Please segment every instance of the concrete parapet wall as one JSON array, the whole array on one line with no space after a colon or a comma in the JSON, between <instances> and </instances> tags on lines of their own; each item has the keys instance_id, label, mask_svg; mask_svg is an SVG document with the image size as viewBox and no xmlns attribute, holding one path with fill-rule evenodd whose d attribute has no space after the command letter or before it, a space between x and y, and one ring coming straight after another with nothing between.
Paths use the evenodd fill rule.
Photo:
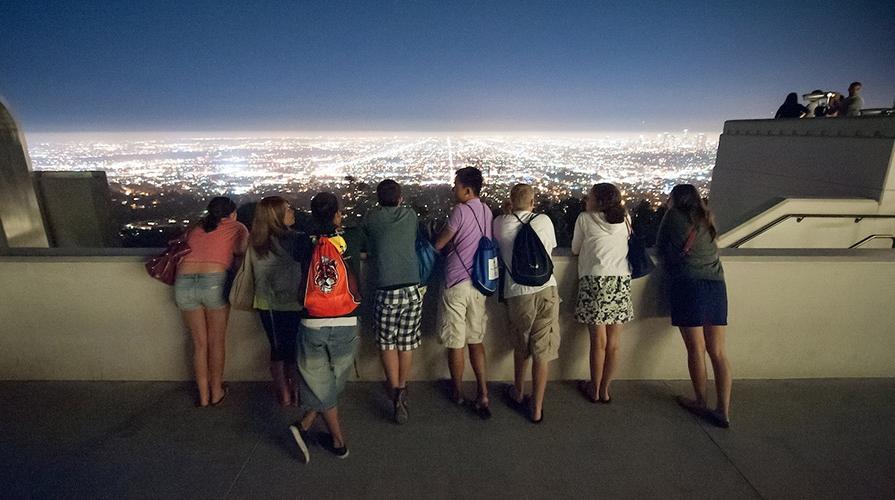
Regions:
<instances>
[{"instance_id":1,"label":"concrete parapet wall","mask_svg":"<svg viewBox=\"0 0 895 500\"><path fill-rule=\"evenodd\" d=\"M722 233L731 230L786 198L869 199L878 202L878 213L895 213L895 176L891 172L895 165L895 117L868 117L861 118L782 120L747 120L726 122L720 141L711 186L710 197L717 224Z\"/></svg>"},{"instance_id":2,"label":"concrete parapet wall","mask_svg":"<svg viewBox=\"0 0 895 500\"><path fill-rule=\"evenodd\" d=\"M0 257L0 379L29 380L190 380L190 342L173 301L173 289L146 277L141 257ZM729 352L736 378L863 377L894 377L895 326L895 254L890 251L826 252L731 250L723 257L730 300ZM686 379L685 348L665 313L661 278L657 274L633 283L636 320L626 326L623 336L620 377L631 379ZM562 256L555 259L562 300L562 343L559 360L550 367L553 380L586 377L588 340L585 328L572 320L577 280L575 258ZM228 336L226 379L231 380L267 380L268 345L256 314L238 311L232 314ZM415 357L414 380L448 377L444 351L435 334L437 290L431 290L427 297L423 344ZM512 377L511 341L507 332L504 306L489 298L488 348L490 379L509 381ZM357 367L360 380L382 379L375 344L369 328L364 328Z\"/></svg>"}]
</instances>

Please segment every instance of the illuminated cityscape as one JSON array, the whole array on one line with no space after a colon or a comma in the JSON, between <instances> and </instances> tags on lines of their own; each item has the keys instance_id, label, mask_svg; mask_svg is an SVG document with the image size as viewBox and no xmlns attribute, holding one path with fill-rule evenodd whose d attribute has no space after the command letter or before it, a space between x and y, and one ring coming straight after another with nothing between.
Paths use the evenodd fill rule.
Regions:
<instances>
[{"instance_id":1,"label":"illuminated cityscape","mask_svg":"<svg viewBox=\"0 0 895 500\"><path fill-rule=\"evenodd\" d=\"M296 207L304 210L315 193L326 189L341 195L349 224L357 223L375 200L375 184L390 177L403 185L406 202L416 208L422 219L435 222L445 219L452 204L450 189L455 169L472 165L484 171L486 185L483 196L495 209L507 198L510 187L517 182L532 183L539 191L539 208L554 217L561 242L573 221L556 220L571 209L576 217L580 198L596 182L613 182L623 190L629 208L646 199L655 209L675 183L690 182L707 191L717 147L717 136L681 131L647 136L461 135L359 135L207 137L151 139L117 138L113 135L98 141L60 137L35 142L29 147L34 169L64 171L105 170L111 189L114 216L125 246L157 245L197 218L210 197L226 194L242 205L270 194L281 194L292 200Z\"/></svg>"}]
</instances>

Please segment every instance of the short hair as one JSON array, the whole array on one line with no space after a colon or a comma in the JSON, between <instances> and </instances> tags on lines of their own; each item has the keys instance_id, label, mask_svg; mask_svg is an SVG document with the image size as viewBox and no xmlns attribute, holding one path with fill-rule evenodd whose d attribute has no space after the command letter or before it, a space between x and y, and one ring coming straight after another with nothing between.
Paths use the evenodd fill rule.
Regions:
<instances>
[{"instance_id":1,"label":"short hair","mask_svg":"<svg viewBox=\"0 0 895 500\"><path fill-rule=\"evenodd\" d=\"M862 87L862 83L857 81L853 82L849 85L849 90L853 89L855 87Z\"/></svg>"},{"instance_id":2,"label":"short hair","mask_svg":"<svg viewBox=\"0 0 895 500\"><path fill-rule=\"evenodd\" d=\"M393 207L399 204L401 197L401 186L395 181L391 179L386 179L379 183L376 190L379 205Z\"/></svg>"},{"instance_id":3,"label":"short hair","mask_svg":"<svg viewBox=\"0 0 895 500\"><path fill-rule=\"evenodd\" d=\"M513 186L510 192L510 200L513 211L521 210L525 210L529 209L534 199L534 188L530 185L522 183Z\"/></svg>"},{"instance_id":4,"label":"short hair","mask_svg":"<svg viewBox=\"0 0 895 500\"><path fill-rule=\"evenodd\" d=\"M325 227L332 224L335 216L339 209L339 199L335 194L328 192L322 192L315 195L311 201L311 212L313 220L319 225Z\"/></svg>"},{"instance_id":5,"label":"short hair","mask_svg":"<svg viewBox=\"0 0 895 500\"><path fill-rule=\"evenodd\" d=\"M483 178L482 173L478 168L472 167L465 167L456 171L456 180L462 185L471 189L476 196L480 195L481 190L483 183Z\"/></svg>"}]
</instances>

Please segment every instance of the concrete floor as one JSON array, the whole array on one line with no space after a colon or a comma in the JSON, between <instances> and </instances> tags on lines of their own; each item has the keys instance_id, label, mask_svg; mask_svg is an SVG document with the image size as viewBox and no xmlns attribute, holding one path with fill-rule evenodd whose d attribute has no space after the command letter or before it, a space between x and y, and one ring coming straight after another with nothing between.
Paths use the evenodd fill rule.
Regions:
<instances>
[{"instance_id":1,"label":"concrete floor","mask_svg":"<svg viewBox=\"0 0 895 500\"><path fill-rule=\"evenodd\" d=\"M700 421L673 404L672 395L688 389L688 382L618 381L610 406L586 403L570 382L549 385L544 424L536 427L498 401L504 385L495 383L494 417L487 423L444 399L439 383L411 383L411 421L401 428L388 420L390 409L379 383L350 383L342 399L343 420L351 456L340 461L318 446L311 447L311 463L303 465L286 426L299 415L297 410L277 408L265 384L236 383L222 408L193 409L191 386L179 383L108 382L0 382L0 485L2 498L331 498L384 497L415 498L505 497L524 498L586 497L669 498L892 498L895 493L895 379L827 380L735 381L732 429L722 430Z\"/></svg>"}]
</instances>

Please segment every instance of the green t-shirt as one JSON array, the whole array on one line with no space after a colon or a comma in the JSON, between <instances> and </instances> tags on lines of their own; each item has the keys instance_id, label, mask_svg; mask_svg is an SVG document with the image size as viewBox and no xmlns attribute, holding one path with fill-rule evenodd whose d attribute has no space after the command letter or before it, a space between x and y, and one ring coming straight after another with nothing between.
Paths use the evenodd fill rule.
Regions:
<instances>
[{"instance_id":1,"label":"green t-shirt","mask_svg":"<svg viewBox=\"0 0 895 500\"><path fill-rule=\"evenodd\" d=\"M717 246L706 227L702 226L697 228L696 237L688 255L683 257L681 253L686 243L690 232L693 227L689 221L687 214L671 208L662 219L658 232L656 244L659 254L662 258L666 274L673 279L679 278L713 280L724 280L723 269L718 254Z\"/></svg>"},{"instance_id":2,"label":"green t-shirt","mask_svg":"<svg viewBox=\"0 0 895 500\"><path fill-rule=\"evenodd\" d=\"M375 264L373 281L377 288L387 288L405 285L419 284L420 279L415 244L418 228L418 219L416 214L410 207L399 207L377 206L368 212L363 223L363 227L367 242L367 253Z\"/></svg>"}]
</instances>

